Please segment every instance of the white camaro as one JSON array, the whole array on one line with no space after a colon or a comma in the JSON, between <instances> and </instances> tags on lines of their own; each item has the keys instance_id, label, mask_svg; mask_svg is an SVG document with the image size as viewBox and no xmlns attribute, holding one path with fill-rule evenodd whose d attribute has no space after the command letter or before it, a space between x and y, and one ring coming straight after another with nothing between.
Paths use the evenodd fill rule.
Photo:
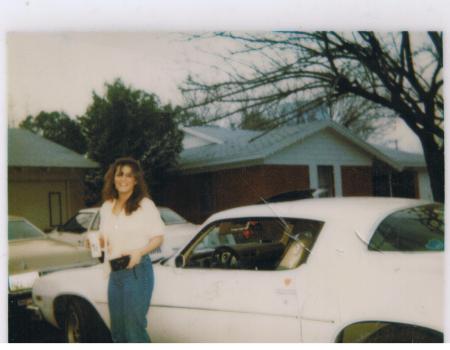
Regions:
<instances>
[{"instance_id":1,"label":"white camaro","mask_svg":"<svg viewBox=\"0 0 450 350\"><path fill-rule=\"evenodd\" d=\"M156 283L148 318L148 331L154 342L437 342L443 342L444 284L444 230L443 205L419 200L384 198L326 198L257 205L231 209L213 215L203 225L199 233L175 256L154 266ZM33 286L33 300L47 321L65 330L68 341L108 341L110 321L107 304L107 277L99 265L55 273L39 278Z\"/></svg>"}]
</instances>

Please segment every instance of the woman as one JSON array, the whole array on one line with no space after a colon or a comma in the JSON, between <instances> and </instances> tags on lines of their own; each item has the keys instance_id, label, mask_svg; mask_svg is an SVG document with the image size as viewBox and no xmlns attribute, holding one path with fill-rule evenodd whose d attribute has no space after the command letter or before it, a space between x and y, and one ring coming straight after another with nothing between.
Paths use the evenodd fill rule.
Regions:
<instances>
[{"instance_id":1,"label":"woman","mask_svg":"<svg viewBox=\"0 0 450 350\"><path fill-rule=\"evenodd\" d=\"M109 168L105 176L105 181L102 194L104 202L100 210L101 220L100 229L102 241L106 242L105 257L105 263L109 264L108 300L111 322L111 334L114 342L151 342L147 330L147 315L154 284L154 277L151 261L148 254L162 245L164 224L161 219L159 212L149 197L141 168L138 162L131 158L118 158Z\"/></svg>"}]
</instances>

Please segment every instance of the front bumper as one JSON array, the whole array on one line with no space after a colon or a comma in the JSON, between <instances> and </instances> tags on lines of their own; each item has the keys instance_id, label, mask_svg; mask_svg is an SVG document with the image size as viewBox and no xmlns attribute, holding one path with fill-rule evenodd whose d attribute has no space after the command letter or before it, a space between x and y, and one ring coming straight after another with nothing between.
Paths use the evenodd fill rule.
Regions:
<instances>
[{"instance_id":1,"label":"front bumper","mask_svg":"<svg viewBox=\"0 0 450 350\"><path fill-rule=\"evenodd\" d=\"M14 312L22 312L26 309L27 305L33 304L32 303L32 297L31 290L27 290L25 291L16 292L14 293L10 292L8 295L8 303L9 313Z\"/></svg>"},{"instance_id":2,"label":"front bumper","mask_svg":"<svg viewBox=\"0 0 450 350\"><path fill-rule=\"evenodd\" d=\"M39 308L39 307L34 304L30 304L26 306L27 311L29 312L33 320L37 320L41 321L45 319L44 318Z\"/></svg>"},{"instance_id":3,"label":"front bumper","mask_svg":"<svg viewBox=\"0 0 450 350\"><path fill-rule=\"evenodd\" d=\"M33 303L31 290L24 291L18 292L8 294L8 317L10 320L16 318L23 317L24 315L29 316L34 320L42 320L43 318L41 313L38 307Z\"/></svg>"}]
</instances>

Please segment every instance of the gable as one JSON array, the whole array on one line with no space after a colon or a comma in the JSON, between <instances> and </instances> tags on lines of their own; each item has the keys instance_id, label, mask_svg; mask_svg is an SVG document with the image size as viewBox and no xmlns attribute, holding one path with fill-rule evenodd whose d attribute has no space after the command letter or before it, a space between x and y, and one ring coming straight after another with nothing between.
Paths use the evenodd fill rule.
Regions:
<instances>
[{"instance_id":1,"label":"gable","mask_svg":"<svg viewBox=\"0 0 450 350\"><path fill-rule=\"evenodd\" d=\"M321 164L325 165L330 164L341 164L350 165L371 166L373 157L362 149L337 133L329 129L324 129L321 131L313 134L279 151L266 159L264 164Z\"/></svg>"}]
</instances>

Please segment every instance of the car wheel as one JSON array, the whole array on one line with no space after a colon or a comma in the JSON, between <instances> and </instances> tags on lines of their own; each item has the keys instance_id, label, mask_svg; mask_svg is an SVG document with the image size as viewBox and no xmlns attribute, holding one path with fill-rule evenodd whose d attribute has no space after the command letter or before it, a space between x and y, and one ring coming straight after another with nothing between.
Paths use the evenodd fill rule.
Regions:
<instances>
[{"instance_id":1,"label":"car wheel","mask_svg":"<svg viewBox=\"0 0 450 350\"><path fill-rule=\"evenodd\" d=\"M83 300L79 299L73 299L68 302L65 317L64 329L66 341L69 343L81 343L110 342L111 339L109 331L96 311L90 304Z\"/></svg>"}]
</instances>

